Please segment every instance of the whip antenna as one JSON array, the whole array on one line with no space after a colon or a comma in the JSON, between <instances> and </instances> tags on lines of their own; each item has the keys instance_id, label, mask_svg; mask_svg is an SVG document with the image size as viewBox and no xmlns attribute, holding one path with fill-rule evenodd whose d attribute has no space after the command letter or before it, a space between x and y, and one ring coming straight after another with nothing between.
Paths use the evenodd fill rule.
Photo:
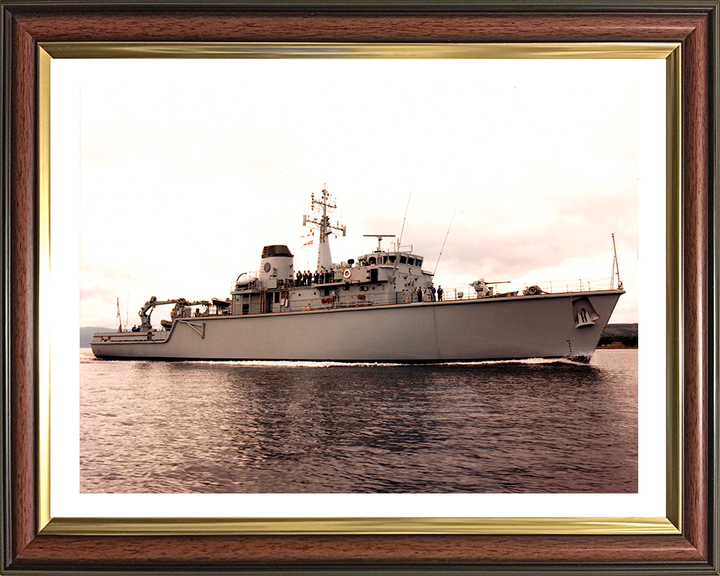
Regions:
<instances>
[{"instance_id":1,"label":"whip antenna","mask_svg":"<svg viewBox=\"0 0 720 576\"><path fill-rule=\"evenodd\" d=\"M398 239L397 248L398 251L400 251L401 242L403 234L405 224L411 197L411 192L409 195L405 213L402 226L400 235Z\"/></svg>"},{"instance_id":2,"label":"whip antenna","mask_svg":"<svg viewBox=\"0 0 720 576\"><path fill-rule=\"evenodd\" d=\"M456 212L455 210L451 219L450 224L447 231L446 236L442 245L440 253L437 260L435 268L433 272L433 276L434 276L436 271L439 264L440 259L442 255L446 241L450 231Z\"/></svg>"},{"instance_id":3,"label":"whip antenna","mask_svg":"<svg viewBox=\"0 0 720 576\"><path fill-rule=\"evenodd\" d=\"M128 273L127 286L127 292L126 313L126 325L125 323L126 329L126 331L129 323L129 284L130 276Z\"/></svg>"}]
</instances>

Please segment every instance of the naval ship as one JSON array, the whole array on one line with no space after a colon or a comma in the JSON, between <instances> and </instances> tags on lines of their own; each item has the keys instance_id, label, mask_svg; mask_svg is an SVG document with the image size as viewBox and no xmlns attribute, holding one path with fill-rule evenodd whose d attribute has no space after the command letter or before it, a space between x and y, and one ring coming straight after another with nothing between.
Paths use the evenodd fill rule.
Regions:
<instances>
[{"instance_id":1,"label":"naval ship","mask_svg":"<svg viewBox=\"0 0 720 576\"><path fill-rule=\"evenodd\" d=\"M347 233L344 226L330 224L330 215L337 206L325 187L319 196L311 195L311 212L303 216L303 225L313 228L319 245L316 271L295 271L293 255L286 245L271 245L263 247L259 270L239 274L227 299L189 300L182 298L159 300L154 296L139 310L140 326L128 332L95 333L90 348L99 359L170 360L266 360L413 363L563 358L588 363L623 291L615 254L612 278L602 287L596 283L533 285L503 290L504 283L475 280L464 290L453 289L438 293L433 284L433 273L423 269L424 258L411 250L402 250L399 242L384 251L382 240L395 235L377 235L377 249L353 259L333 264L329 241L332 235ZM171 320L162 320L159 329L152 327L151 315L156 306L172 304Z\"/></svg>"}]
</instances>

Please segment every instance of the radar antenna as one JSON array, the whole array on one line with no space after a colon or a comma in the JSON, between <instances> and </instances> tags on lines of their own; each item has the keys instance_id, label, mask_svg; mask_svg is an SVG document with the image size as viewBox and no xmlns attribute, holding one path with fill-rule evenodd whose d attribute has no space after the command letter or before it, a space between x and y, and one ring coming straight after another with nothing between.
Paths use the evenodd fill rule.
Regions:
<instances>
[{"instance_id":1,"label":"radar antenna","mask_svg":"<svg viewBox=\"0 0 720 576\"><path fill-rule=\"evenodd\" d=\"M374 251L376 252L382 252L381 245L382 239L385 238L394 238L395 236L396 235L374 234L367 234L362 236L367 237L374 237L378 239L378 245L377 250Z\"/></svg>"}]
</instances>

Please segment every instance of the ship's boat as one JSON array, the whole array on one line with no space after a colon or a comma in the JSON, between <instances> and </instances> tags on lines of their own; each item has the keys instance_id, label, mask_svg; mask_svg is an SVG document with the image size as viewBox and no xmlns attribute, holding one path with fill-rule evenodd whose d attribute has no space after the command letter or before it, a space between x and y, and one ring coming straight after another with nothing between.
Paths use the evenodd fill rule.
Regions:
<instances>
[{"instance_id":1,"label":"ship's boat","mask_svg":"<svg viewBox=\"0 0 720 576\"><path fill-rule=\"evenodd\" d=\"M315 271L295 271L293 255L286 245L266 245L262 250L259 271L241 273L234 282L229 298L193 301L181 298L158 301L154 296L140 310L140 331L96 333L91 344L95 357L109 359L202 360L291 360L405 363L556 358L588 362L623 290L622 283L614 276L601 287L596 283L533 285L514 288L482 279L473 281L466 290L434 288L433 274L423 269L424 257L397 245L386 251L382 247L383 235L377 235L378 245L374 251L340 263L332 263L328 238L334 233L345 233L345 227L331 225L328 215L336 206L325 188L320 198L312 197L312 207L318 211L318 217L304 216L303 224L316 227L319 234L318 264ZM153 329L150 318L154 307L174 303L170 321L161 321L162 330Z\"/></svg>"}]
</instances>

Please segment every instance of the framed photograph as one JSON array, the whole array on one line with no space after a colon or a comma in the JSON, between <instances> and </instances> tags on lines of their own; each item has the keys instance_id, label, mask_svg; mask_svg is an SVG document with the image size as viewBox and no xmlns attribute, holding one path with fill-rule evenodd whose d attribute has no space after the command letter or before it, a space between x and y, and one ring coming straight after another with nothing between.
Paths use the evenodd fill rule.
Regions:
<instances>
[{"instance_id":1,"label":"framed photograph","mask_svg":"<svg viewBox=\"0 0 720 576\"><path fill-rule=\"evenodd\" d=\"M302 572L568 572L718 573L717 460L716 110L717 2L662 4L355 4L59 3L3 2L3 311L4 317L3 570L9 573L125 571Z\"/></svg>"}]
</instances>

